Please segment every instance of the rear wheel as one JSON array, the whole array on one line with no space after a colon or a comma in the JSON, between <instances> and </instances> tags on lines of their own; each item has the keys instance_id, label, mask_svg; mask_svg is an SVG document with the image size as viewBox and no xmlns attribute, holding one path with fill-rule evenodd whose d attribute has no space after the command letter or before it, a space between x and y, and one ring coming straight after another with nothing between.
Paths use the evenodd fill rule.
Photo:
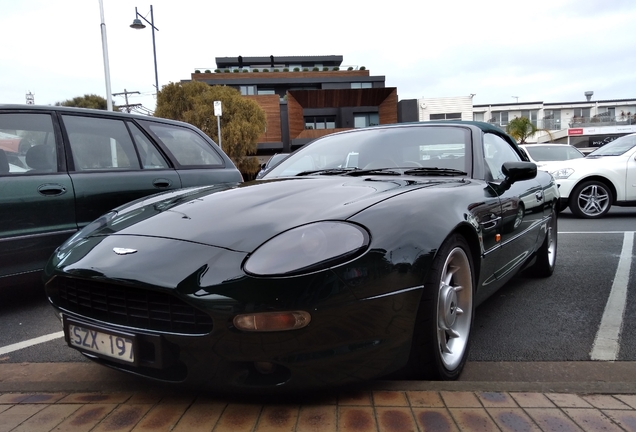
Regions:
<instances>
[{"instance_id":1,"label":"rear wheel","mask_svg":"<svg viewBox=\"0 0 636 432\"><path fill-rule=\"evenodd\" d=\"M473 264L469 246L464 237L458 234L454 234L442 244L430 270L424 285L424 291L417 318L409 367L411 374L420 379L438 380L452 380L458 378L467 359L474 312L474 285Z\"/></svg>"},{"instance_id":2,"label":"rear wheel","mask_svg":"<svg viewBox=\"0 0 636 432\"><path fill-rule=\"evenodd\" d=\"M599 218L604 216L610 209L612 201L612 192L606 184L596 180L591 180L582 183L573 190L570 197L569 204L570 210L577 216L583 218Z\"/></svg>"}]
</instances>

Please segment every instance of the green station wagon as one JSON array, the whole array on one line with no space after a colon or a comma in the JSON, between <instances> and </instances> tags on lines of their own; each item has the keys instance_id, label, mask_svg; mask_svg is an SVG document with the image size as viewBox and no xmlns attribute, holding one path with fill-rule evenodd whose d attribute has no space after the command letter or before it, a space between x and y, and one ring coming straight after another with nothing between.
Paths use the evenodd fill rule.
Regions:
<instances>
[{"instance_id":1,"label":"green station wagon","mask_svg":"<svg viewBox=\"0 0 636 432\"><path fill-rule=\"evenodd\" d=\"M155 193L186 187L242 182L242 176L230 159L213 141L197 128L185 123L153 117L114 112L52 106L0 105L0 287L38 280L42 269L55 248L77 231L106 212L132 200Z\"/></svg>"}]
</instances>

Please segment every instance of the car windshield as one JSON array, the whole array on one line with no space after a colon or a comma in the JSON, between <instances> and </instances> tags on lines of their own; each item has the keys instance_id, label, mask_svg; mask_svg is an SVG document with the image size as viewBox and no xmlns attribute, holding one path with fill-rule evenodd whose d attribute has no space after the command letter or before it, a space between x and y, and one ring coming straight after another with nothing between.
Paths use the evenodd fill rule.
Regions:
<instances>
[{"instance_id":1,"label":"car windshield","mask_svg":"<svg viewBox=\"0 0 636 432\"><path fill-rule=\"evenodd\" d=\"M263 179L301 175L352 175L353 170L361 170L358 174L374 174L384 170L388 174L395 169L400 169L400 173L412 174L407 171L419 168L455 169L459 172L467 172L467 158L470 154L470 130L464 127L429 125L413 125L397 127L379 127L334 134L320 138L298 150L266 174Z\"/></svg>"},{"instance_id":2,"label":"car windshield","mask_svg":"<svg viewBox=\"0 0 636 432\"><path fill-rule=\"evenodd\" d=\"M558 144L550 146L538 145L528 145L524 147L525 149L535 161L539 162L546 161L562 161L581 158L585 157L580 151L573 147L563 144Z\"/></svg>"},{"instance_id":3,"label":"car windshield","mask_svg":"<svg viewBox=\"0 0 636 432\"><path fill-rule=\"evenodd\" d=\"M631 134L629 135L623 136L599 148L591 153L587 156L588 158L592 157L607 156L618 156L623 154L633 148L636 144L636 134Z\"/></svg>"}]
</instances>

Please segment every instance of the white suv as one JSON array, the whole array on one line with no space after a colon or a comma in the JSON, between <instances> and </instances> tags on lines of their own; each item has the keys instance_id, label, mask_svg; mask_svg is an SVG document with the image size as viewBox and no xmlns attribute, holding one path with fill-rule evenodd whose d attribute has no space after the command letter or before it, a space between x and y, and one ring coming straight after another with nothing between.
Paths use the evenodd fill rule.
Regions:
<instances>
[{"instance_id":1,"label":"white suv","mask_svg":"<svg viewBox=\"0 0 636 432\"><path fill-rule=\"evenodd\" d=\"M584 218L599 218L604 216L609 210L612 205L621 206L636 206L636 133L621 137L599 148L584 158L565 161L556 166L552 165L550 171L558 184L561 197L561 209L568 207L577 216Z\"/></svg>"}]
</instances>

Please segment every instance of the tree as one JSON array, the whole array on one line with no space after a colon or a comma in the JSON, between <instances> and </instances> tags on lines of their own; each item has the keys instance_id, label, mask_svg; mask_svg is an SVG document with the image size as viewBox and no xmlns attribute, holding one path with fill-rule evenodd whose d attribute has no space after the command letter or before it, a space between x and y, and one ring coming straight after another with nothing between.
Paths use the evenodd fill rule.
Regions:
<instances>
[{"instance_id":1,"label":"tree","mask_svg":"<svg viewBox=\"0 0 636 432\"><path fill-rule=\"evenodd\" d=\"M248 174L255 174L259 168L257 159L249 156L256 154L258 137L265 131L266 121L265 113L258 104L252 100L242 97L239 91L231 87L225 86L211 86L199 81L180 83L171 83L162 87L157 96L157 104L154 115L160 117L183 121L198 127L218 144L217 120L214 114L214 101L221 101L222 105L221 127L222 139L222 149L230 157L241 172Z\"/></svg>"},{"instance_id":2,"label":"tree","mask_svg":"<svg viewBox=\"0 0 636 432\"><path fill-rule=\"evenodd\" d=\"M86 94L83 96L79 96L72 99L66 100L62 102L56 102L54 106L62 106L75 107L95 109L107 110L107 100L99 95L93 94ZM120 111L117 107L113 105L113 111Z\"/></svg>"},{"instance_id":3,"label":"tree","mask_svg":"<svg viewBox=\"0 0 636 432\"><path fill-rule=\"evenodd\" d=\"M541 129L532 123L528 118L524 117L516 117L510 121L506 127L506 132L518 141L519 144L525 144L527 139L532 136L539 131L543 131L547 132L551 140L551 133L546 129Z\"/></svg>"}]
</instances>

